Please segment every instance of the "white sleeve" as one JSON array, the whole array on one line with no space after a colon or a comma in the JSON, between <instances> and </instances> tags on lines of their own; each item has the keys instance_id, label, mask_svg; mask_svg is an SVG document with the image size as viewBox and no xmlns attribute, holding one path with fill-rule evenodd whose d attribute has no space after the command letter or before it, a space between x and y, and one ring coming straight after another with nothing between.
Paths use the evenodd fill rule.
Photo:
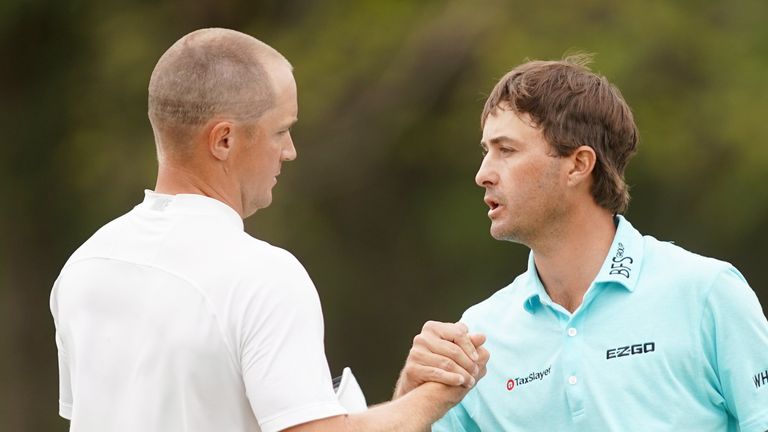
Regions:
<instances>
[{"instance_id":1,"label":"white sleeve","mask_svg":"<svg viewBox=\"0 0 768 432\"><path fill-rule=\"evenodd\" d=\"M59 415L64 418L72 420L72 397L70 373L66 355L63 349L62 342L57 332L56 336L56 340L58 351L59 379Z\"/></svg>"},{"instance_id":2,"label":"white sleeve","mask_svg":"<svg viewBox=\"0 0 768 432\"><path fill-rule=\"evenodd\" d=\"M263 432L272 432L310 421L347 413L335 397L324 349L324 330L322 313L318 295L312 282L302 265L289 253L278 249L279 253L270 267L270 276L265 279L261 276L257 286L249 285L248 277L244 279L241 288L246 294L246 299L242 309L239 342L241 367L247 395L256 418Z\"/></svg>"},{"instance_id":3,"label":"white sleeve","mask_svg":"<svg viewBox=\"0 0 768 432\"><path fill-rule=\"evenodd\" d=\"M58 308L56 294L57 281L51 293L50 306L56 329L55 338L58 354L59 378L59 415L64 418L71 420L73 399L72 396L70 372L68 361L63 341L58 328Z\"/></svg>"}]
</instances>

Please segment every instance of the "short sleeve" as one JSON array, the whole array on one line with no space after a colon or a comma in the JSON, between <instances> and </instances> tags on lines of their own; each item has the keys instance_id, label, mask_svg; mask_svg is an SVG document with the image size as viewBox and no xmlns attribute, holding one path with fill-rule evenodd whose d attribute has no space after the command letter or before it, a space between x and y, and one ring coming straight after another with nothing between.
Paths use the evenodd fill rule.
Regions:
<instances>
[{"instance_id":1,"label":"short sleeve","mask_svg":"<svg viewBox=\"0 0 768 432\"><path fill-rule=\"evenodd\" d=\"M299 262L287 252L280 250L280 254L269 267L270 275L249 286L249 279L245 277L242 288L248 293L243 299L243 309L240 333L240 360L247 396L262 432L272 432L310 421L347 413L335 396L324 348L324 329L322 312L317 292L311 280Z\"/></svg>"},{"instance_id":2,"label":"short sleeve","mask_svg":"<svg viewBox=\"0 0 768 432\"><path fill-rule=\"evenodd\" d=\"M59 415L64 418L71 420L72 416L72 397L70 371L69 366L65 352L64 352L60 337L57 332L56 339L58 350L59 380Z\"/></svg>"},{"instance_id":3,"label":"short sleeve","mask_svg":"<svg viewBox=\"0 0 768 432\"><path fill-rule=\"evenodd\" d=\"M469 415L462 403L459 403L450 410L439 420L432 425L432 432L480 432L480 429L474 421Z\"/></svg>"},{"instance_id":4,"label":"short sleeve","mask_svg":"<svg viewBox=\"0 0 768 432\"><path fill-rule=\"evenodd\" d=\"M58 307L56 295L56 283L51 293L50 306L56 329L55 336L55 340L57 348L59 373L59 415L64 418L71 420L73 399L72 394L70 369L68 359L62 338L58 328Z\"/></svg>"},{"instance_id":5,"label":"short sleeve","mask_svg":"<svg viewBox=\"0 0 768 432\"><path fill-rule=\"evenodd\" d=\"M702 323L705 352L710 363L716 372L721 394L728 410L738 422L742 432L763 432L768 430L768 323L757 297L741 274L731 266L716 277L706 301Z\"/></svg>"}]
</instances>

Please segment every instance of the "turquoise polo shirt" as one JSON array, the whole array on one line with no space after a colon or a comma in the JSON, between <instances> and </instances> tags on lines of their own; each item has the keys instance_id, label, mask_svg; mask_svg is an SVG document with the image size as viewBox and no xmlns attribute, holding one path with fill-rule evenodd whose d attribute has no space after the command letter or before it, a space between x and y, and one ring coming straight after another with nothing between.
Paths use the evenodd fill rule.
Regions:
<instances>
[{"instance_id":1,"label":"turquoise polo shirt","mask_svg":"<svg viewBox=\"0 0 768 432\"><path fill-rule=\"evenodd\" d=\"M605 263L584 296L581 306L572 314L551 300L539 279L531 253L527 271L485 301L468 309L462 319L472 331L487 334L486 346L491 354L487 374L465 398L433 426L433 431L629 431L768 432L768 324L756 296L741 274L728 263L696 255L672 244L639 234L622 216L617 216L617 231Z\"/></svg>"}]
</instances>

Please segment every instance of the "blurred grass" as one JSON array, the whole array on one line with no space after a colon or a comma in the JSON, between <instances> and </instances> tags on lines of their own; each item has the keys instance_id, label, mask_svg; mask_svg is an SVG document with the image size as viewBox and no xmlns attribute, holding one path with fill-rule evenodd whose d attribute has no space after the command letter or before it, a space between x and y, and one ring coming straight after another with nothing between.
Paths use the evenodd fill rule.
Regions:
<instances>
[{"instance_id":1,"label":"blurred grass","mask_svg":"<svg viewBox=\"0 0 768 432\"><path fill-rule=\"evenodd\" d=\"M490 239L481 193L472 180L480 160L478 118L486 95L500 75L526 58L558 58L572 49L597 53L595 67L620 87L633 109L641 132L641 150L627 172L634 196L628 217L641 231L738 265L766 306L768 277L763 270L768 251L764 227L768 224L768 124L761 118L768 109L764 71L768 69L768 3L761 1L555 1L534 3L509 1L341 2L280 1L122 2L5 0L0 6L0 51L7 60L0 70L0 118L3 122L5 156L0 159L0 191L6 199L0 217L0 343L0 431L67 430L56 414L57 387L55 346L47 303L50 287L66 257L99 226L131 208L153 184L156 166L151 132L146 117L146 84L157 57L180 36L198 27L221 26L243 30L273 45L292 61L299 88L300 121L294 132L300 158L284 167L273 206L246 222L249 233L295 252L311 273L325 306L327 354L334 373L351 364L371 403L387 399L413 337L426 319L456 320L464 309L510 282L525 267L526 249Z\"/></svg>"}]
</instances>

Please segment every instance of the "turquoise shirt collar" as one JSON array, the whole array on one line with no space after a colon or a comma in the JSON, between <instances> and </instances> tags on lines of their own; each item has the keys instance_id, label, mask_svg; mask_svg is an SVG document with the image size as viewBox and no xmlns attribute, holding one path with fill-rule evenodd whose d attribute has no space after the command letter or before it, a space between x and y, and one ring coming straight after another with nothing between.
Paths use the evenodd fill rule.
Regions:
<instances>
[{"instance_id":1,"label":"turquoise shirt collar","mask_svg":"<svg viewBox=\"0 0 768 432\"><path fill-rule=\"evenodd\" d=\"M643 236L622 216L618 215L614 217L617 225L616 233L608 254L601 268L584 298L592 291L592 287L599 285L610 284L623 287L629 292L634 292L643 258ZM529 292L524 298L524 308L532 314L538 306L542 304L551 306L553 302L544 288L535 266L533 250L530 252L528 262L528 268L525 274L524 288Z\"/></svg>"}]
</instances>

